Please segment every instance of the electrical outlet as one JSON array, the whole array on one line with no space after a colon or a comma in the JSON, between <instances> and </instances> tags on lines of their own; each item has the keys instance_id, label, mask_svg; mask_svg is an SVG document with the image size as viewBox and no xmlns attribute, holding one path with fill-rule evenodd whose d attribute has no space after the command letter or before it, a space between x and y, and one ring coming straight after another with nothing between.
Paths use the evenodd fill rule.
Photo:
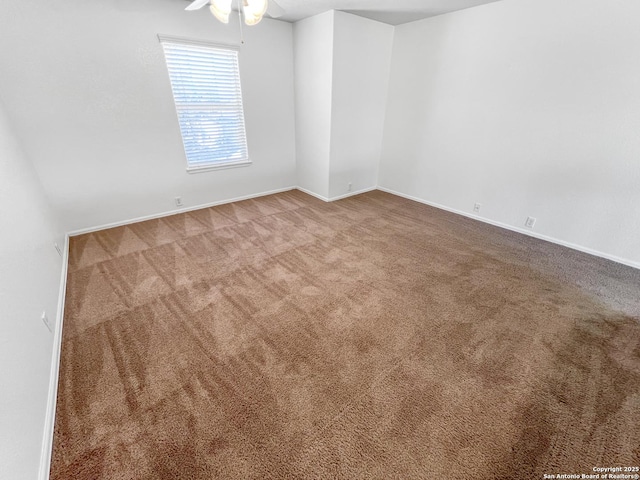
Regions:
<instances>
[{"instance_id":1,"label":"electrical outlet","mask_svg":"<svg viewBox=\"0 0 640 480\"><path fill-rule=\"evenodd\" d=\"M46 311L43 311L41 318L43 322L49 331L52 332L52 327L47 316Z\"/></svg>"},{"instance_id":2,"label":"electrical outlet","mask_svg":"<svg viewBox=\"0 0 640 480\"><path fill-rule=\"evenodd\" d=\"M529 228L533 229L536 222L536 218L532 217L527 217L525 224L526 227Z\"/></svg>"},{"instance_id":3,"label":"electrical outlet","mask_svg":"<svg viewBox=\"0 0 640 480\"><path fill-rule=\"evenodd\" d=\"M477 213L481 211L480 210L482 205L479 203L475 203L473 209L473 211Z\"/></svg>"},{"instance_id":4,"label":"electrical outlet","mask_svg":"<svg viewBox=\"0 0 640 480\"><path fill-rule=\"evenodd\" d=\"M177 207L183 206L183 202L181 197L179 196L177 197L175 197L175 203Z\"/></svg>"},{"instance_id":5,"label":"electrical outlet","mask_svg":"<svg viewBox=\"0 0 640 480\"><path fill-rule=\"evenodd\" d=\"M61 257L63 256L62 251L58 244L56 243L58 242L54 242L54 246L57 252Z\"/></svg>"},{"instance_id":6,"label":"electrical outlet","mask_svg":"<svg viewBox=\"0 0 640 480\"><path fill-rule=\"evenodd\" d=\"M352 191L352 184L350 181L348 184L348 190L349 192Z\"/></svg>"}]
</instances>

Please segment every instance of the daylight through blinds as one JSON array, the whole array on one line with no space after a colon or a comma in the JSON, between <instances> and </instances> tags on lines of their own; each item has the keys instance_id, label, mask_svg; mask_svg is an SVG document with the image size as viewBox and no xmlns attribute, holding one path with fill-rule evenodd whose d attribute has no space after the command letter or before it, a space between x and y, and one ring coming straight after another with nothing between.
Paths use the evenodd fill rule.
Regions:
<instances>
[{"instance_id":1,"label":"daylight through blinds","mask_svg":"<svg viewBox=\"0 0 640 480\"><path fill-rule=\"evenodd\" d=\"M216 47L211 47L171 41L162 41L189 170L223 165L248 162L248 153L247 149L238 62L238 51Z\"/></svg>"}]
</instances>

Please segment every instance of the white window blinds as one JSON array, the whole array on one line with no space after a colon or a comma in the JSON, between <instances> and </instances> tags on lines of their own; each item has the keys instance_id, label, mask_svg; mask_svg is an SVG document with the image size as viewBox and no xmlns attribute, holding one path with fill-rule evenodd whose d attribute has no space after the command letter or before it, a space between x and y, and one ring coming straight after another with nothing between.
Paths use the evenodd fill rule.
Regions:
<instances>
[{"instance_id":1,"label":"white window blinds","mask_svg":"<svg viewBox=\"0 0 640 480\"><path fill-rule=\"evenodd\" d=\"M185 41L180 41L160 37L163 46L187 161L187 171L194 171L224 166L241 165L249 163L244 120L237 50Z\"/></svg>"}]
</instances>

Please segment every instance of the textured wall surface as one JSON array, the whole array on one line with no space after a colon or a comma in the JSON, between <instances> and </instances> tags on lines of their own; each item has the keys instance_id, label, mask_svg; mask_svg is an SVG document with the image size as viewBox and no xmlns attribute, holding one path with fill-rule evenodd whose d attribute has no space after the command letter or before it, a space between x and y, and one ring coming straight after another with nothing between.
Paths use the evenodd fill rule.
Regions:
<instances>
[{"instance_id":1,"label":"textured wall surface","mask_svg":"<svg viewBox=\"0 0 640 480\"><path fill-rule=\"evenodd\" d=\"M358 191L378 186L378 168L380 160L394 27L343 12L335 11L334 26L333 74L332 91L329 197L333 198L348 193L348 184L352 183L352 191Z\"/></svg>"},{"instance_id":2,"label":"textured wall surface","mask_svg":"<svg viewBox=\"0 0 640 480\"><path fill-rule=\"evenodd\" d=\"M295 98L296 110L296 151L297 185L309 191L326 198L328 194L331 124L331 105L333 54L333 34L334 12L328 12L296 23L294 27Z\"/></svg>"},{"instance_id":3,"label":"textured wall surface","mask_svg":"<svg viewBox=\"0 0 640 480\"><path fill-rule=\"evenodd\" d=\"M99 225L173 210L175 196L181 196L186 207L293 186L295 182L295 155L292 24L266 19L257 26L244 29L245 43L239 54L249 152L253 165L246 167L192 174L186 173L186 163L164 58L157 34L173 35L225 44L238 44L240 39L237 20L225 25L219 22L206 9L185 13L183 3L171 1L109 2L89 2L78 7L59 0L54 0L33 8L23 5L0 4L0 28L4 37L0 47L0 62L3 72L0 82L0 92L6 92L7 113L41 177L45 189L69 230Z\"/></svg>"},{"instance_id":4,"label":"textured wall surface","mask_svg":"<svg viewBox=\"0 0 640 480\"><path fill-rule=\"evenodd\" d=\"M393 26L339 11L331 11L296 23L294 29L296 104L296 141L298 186L325 198L332 199L349 193L349 183L353 192L374 188L377 184L378 167L380 159L393 35Z\"/></svg>"},{"instance_id":5,"label":"textured wall surface","mask_svg":"<svg viewBox=\"0 0 640 480\"><path fill-rule=\"evenodd\" d=\"M601 2L596 0L521 0L496 3L396 27L379 185L463 212L472 212L474 202L482 203L480 216L512 227L523 228L527 215L538 218L534 232L640 265L640 209L640 135L640 58L638 54L640 3L628 1Z\"/></svg>"},{"instance_id":6,"label":"textured wall surface","mask_svg":"<svg viewBox=\"0 0 640 480\"><path fill-rule=\"evenodd\" d=\"M52 327L56 321L61 260L54 248L54 242L61 232L45 198L34 168L23 152L6 117L0 100L0 253L0 304L2 308L0 315L0 480L33 480L37 475L40 456L49 382L53 336L41 320L42 311L46 311Z\"/></svg>"}]
</instances>

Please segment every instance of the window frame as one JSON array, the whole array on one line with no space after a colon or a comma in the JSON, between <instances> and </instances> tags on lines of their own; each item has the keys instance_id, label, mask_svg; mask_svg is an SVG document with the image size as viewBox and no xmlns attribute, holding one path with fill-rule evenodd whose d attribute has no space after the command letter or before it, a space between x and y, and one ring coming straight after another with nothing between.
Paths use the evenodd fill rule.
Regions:
<instances>
[{"instance_id":1,"label":"window frame","mask_svg":"<svg viewBox=\"0 0 640 480\"><path fill-rule=\"evenodd\" d=\"M158 39L161 45L163 56L170 85L174 107L179 125L180 135L184 151L187 173L198 173L215 170L250 166L252 162L249 153L242 90L239 61L240 45L224 44L173 36L158 34ZM189 154L180 117L181 110L186 109L176 101L174 86L171 76L171 71L164 45L165 43L206 48L214 50L222 50L234 52L236 61L236 77L238 89L239 99L235 112L240 114L245 156L241 159L215 160L204 161L198 166L189 161ZM204 110L216 111L216 107L221 105L213 103L208 104L204 103L199 106ZM229 111L228 106L218 111L225 110Z\"/></svg>"}]
</instances>

